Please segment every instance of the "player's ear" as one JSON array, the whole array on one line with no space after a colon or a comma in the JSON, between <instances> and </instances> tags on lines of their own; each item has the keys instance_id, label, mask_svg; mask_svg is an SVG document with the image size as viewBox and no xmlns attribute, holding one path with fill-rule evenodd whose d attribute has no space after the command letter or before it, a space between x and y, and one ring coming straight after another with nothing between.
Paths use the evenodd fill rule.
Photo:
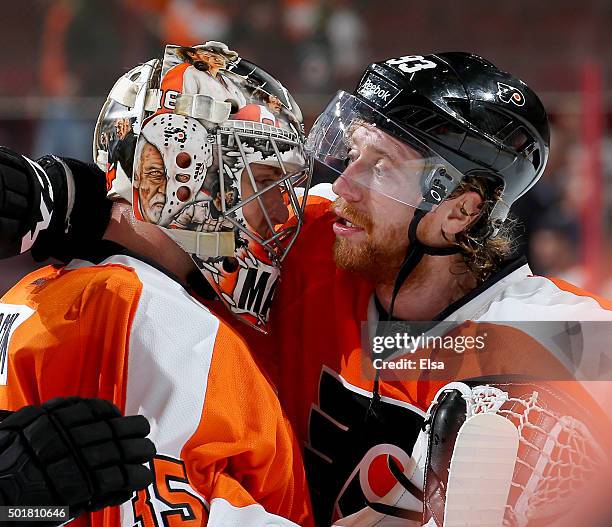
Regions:
<instances>
[{"instance_id":1,"label":"player's ear","mask_svg":"<svg viewBox=\"0 0 612 527\"><path fill-rule=\"evenodd\" d=\"M444 214L441 219L443 232L453 235L463 231L472 223L476 220L482 207L483 201L481 196L476 192L472 191L468 191L453 199L447 200L444 210Z\"/></svg>"}]
</instances>

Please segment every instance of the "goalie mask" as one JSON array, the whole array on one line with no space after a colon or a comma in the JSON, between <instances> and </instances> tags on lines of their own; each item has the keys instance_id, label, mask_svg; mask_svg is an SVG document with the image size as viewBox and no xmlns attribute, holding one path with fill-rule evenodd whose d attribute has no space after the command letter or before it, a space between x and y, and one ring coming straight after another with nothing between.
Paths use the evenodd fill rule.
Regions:
<instances>
[{"instance_id":1,"label":"goalie mask","mask_svg":"<svg viewBox=\"0 0 612 527\"><path fill-rule=\"evenodd\" d=\"M94 141L94 158L107 175L107 190L110 198L131 201L136 219L158 225L189 254L222 300L236 316L256 328L265 331L270 304L279 275L281 263L296 237L303 220L303 201L298 200L295 188L304 185L306 193L310 182L311 164L303 149L304 138L301 112L292 97L278 81L218 41L192 47L167 46L163 60L152 60L132 70L119 79L111 91L98 119Z\"/></svg>"}]
</instances>

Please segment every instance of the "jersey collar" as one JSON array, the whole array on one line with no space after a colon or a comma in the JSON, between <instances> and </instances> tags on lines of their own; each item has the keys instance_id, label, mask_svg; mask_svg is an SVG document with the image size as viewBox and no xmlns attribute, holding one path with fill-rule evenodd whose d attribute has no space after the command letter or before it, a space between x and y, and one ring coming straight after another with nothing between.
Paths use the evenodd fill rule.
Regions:
<instances>
[{"instance_id":1,"label":"jersey collar","mask_svg":"<svg viewBox=\"0 0 612 527\"><path fill-rule=\"evenodd\" d=\"M465 295L448 306L432 319L433 321L454 320L466 320L475 314L482 308L483 304L487 304L504 289L510 284L523 278L531 273L525 255L508 261L502 269ZM368 321L388 320L388 314L383 307L373 292L368 311ZM391 321L398 321L402 319L393 317ZM478 298L478 302L473 301Z\"/></svg>"},{"instance_id":2,"label":"jersey collar","mask_svg":"<svg viewBox=\"0 0 612 527\"><path fill-rule=\"evenodd\" d=\"M156 269L181 286L184 286L176 275L155 261L149 258L134 252L121 245L111 240L103 239L82 248L74 257L78 259L84 260L98 265L108 258L115 255L125 255L140 261ZM195 270L187 276L187 291L194 296L199 297L205 300L214 300L219 297L199 270Z\"/></svg>"}]
</instances>

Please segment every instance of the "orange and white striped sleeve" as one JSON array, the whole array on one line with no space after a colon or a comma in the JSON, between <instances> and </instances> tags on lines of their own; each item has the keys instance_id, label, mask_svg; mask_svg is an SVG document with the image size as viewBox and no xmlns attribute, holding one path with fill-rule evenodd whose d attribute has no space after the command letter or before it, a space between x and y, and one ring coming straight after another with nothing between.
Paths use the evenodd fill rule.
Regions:
<instances>
[{"instance_id":1,"label":"orange and white striped sleeve","mask_svg":"<svg viewBox=\"0 0 612 527\"><path fill-rule=\"evenodd\" d=\"M309 499L300 450L274 391L254 361L249 350L236 332L221 321L192 297L178 284L159 271L136 260L123 256L111 258L114 263L121 263L134 269L143 285L130 333L125 404L125 413L146 415L151 424L151 438L159 451L153 463L155 483L122 506L123 525L158 526L278 526L310 525Z\"/></svg>"},{"instance_id":2,"label":"orange and white striped sleeve","mask_svg":"<svg viewBox=\"0 0 612 527\"><path fill-rule=\"evenodd\" d=\"M164 273L132 257L115 255L98 265L76 260L64 269L47 268L30 275L3 298L0 310L6 322L5 384L0 384L0 405L11 410L58 396L77 395L110 399L126 414L141 414L148 418L158 453L152 465L156 482L123 505L79 517L73 525L98 527L229 526L311 526L308 493L298 445L271 386L258 368L241 338Z\"/></svg>"}]
</instances>

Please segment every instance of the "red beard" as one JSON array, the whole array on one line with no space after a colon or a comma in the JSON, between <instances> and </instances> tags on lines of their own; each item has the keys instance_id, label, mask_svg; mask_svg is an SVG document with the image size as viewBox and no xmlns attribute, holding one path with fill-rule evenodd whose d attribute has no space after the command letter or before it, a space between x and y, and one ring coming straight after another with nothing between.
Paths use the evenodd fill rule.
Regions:
<instances>
[{"instance_id":1,"label":"red beard","mask_svg":"<svg viewBox=\"0 0 612 527\"><path fill-rule=\"evenodd\" d=\"M392 227L376 229L372 217L365 213L357 210L341 198L334 202L335 208L346 220L364 229L367 238L361 242L352 242L338 236L334 242L333 251L334 259L338 267L361 275L368 280L374 283L393 283L406 253L407 245L407 228Z\"/></svg>"}]
</instances>

